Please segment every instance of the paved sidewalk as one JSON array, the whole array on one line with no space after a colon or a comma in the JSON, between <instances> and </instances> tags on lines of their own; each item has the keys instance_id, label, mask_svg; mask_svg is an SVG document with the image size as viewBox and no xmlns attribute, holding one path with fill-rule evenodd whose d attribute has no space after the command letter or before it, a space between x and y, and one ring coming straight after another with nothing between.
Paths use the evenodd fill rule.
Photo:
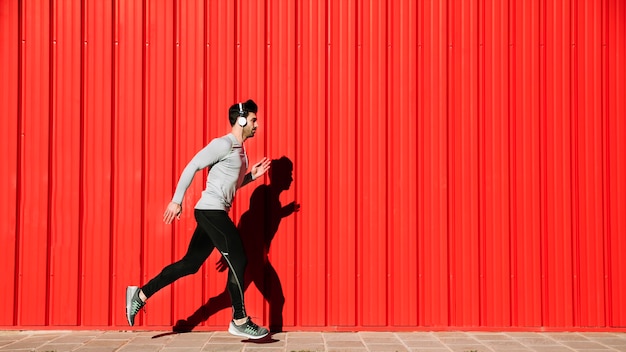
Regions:
<instances>
[{"instance_id":1,"label":"paved sidewalk","mask_svg":"<svg viewBox=\"0 0 626 352\"><path fill-rule=\"evenodd\" d=\"M607 351L617 351L626 352L626 333L603 332L583 333L574 332L570 333L486 332L355 332L351 333L337 332L290 332L276 334L259 342L253 342L230 335L226 332L194 332L179 334L157 331L0 331L0 351L47 352L78 351L104 352L109 351L144 352L155 351L172 352L195 351L249 351L272 352L339 351L355 352L360 351L488 352L518 352L525 351L548 352L561 352L582 351L586 352Z\"/></svg>"}]
</instances>

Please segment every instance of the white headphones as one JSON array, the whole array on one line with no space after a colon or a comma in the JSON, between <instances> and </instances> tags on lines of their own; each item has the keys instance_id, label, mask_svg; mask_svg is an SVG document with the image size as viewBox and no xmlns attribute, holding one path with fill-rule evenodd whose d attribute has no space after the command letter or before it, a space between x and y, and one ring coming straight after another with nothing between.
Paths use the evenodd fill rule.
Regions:
<instances>
[{"instance_id":1,"label":"white headphones","mask_svg":"<svg viewBox=\"0 0 626 352\"><path fill-rule=\"evenodd\" d=\"M243 109L242 103L240 101L239 106L239 114L240 116L237 121L240 126L243 127L247 125L247 118L245 117L245 113Z\"/></svg>"}]
</instances>

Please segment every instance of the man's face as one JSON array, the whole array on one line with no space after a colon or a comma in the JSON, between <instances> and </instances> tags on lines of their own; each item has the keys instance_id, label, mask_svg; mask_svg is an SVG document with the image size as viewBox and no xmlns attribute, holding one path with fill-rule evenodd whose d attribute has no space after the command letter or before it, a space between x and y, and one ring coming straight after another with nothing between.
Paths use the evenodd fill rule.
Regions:
<instances>
[{"instance_id":1,"label":"man's face","mask_svg":"<svg viewBox=\"0 0 626 352\"><path fill-rule=\"evenodd\" d=\"M256 113L250 112L247 117L247 123L245 127L244 125L244 135L248 138L252 137L256 134L255 133L258 126Z\"/></svg>"}]
</instances>

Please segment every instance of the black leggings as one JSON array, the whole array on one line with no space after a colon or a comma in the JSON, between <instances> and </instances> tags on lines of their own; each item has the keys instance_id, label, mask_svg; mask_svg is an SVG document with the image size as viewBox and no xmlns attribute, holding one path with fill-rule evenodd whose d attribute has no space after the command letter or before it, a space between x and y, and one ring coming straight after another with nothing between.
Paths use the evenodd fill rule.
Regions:
<instances>
[{"instance_id":1,"label":"black leggings","mask_svg":"<svg viewBox=\"0 0 626 352\"><path fill-rule=\"evenodd\" d=\"M247 316L244 305L243 282L247 260L239 233L234 224L225 211L219 210L201 210L195 209L194 214L197 222L197 226L189 244L187 252L181 260L165 267L160 273L140 289L149 298L159 290L180 278L197 272L215 247L219 250L229 267L227 287L230 295L234 319L241 319Z\"/></svg>"}]
</instances>

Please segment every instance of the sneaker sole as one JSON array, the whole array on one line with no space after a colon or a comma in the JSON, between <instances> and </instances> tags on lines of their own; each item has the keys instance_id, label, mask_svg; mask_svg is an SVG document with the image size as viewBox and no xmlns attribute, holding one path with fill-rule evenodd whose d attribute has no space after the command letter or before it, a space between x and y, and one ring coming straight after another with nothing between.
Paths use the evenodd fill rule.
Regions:
<instances>
[{"instance_id":1,"label":"sneaker sole","mask_svg":"<svg viewBox=\"0 0 626 352\"><path fill-rule=\"evenodd\" d=\"M246 334L241 332L234 327L233 328L232 323L229 327L228 332L233 335L241 337L245 337L251 339L260 339L265 337L269 334L267 333L263 335L255 336Z\"/></svg>"},{"instance_id":2,"label":"sneaker sole","mask_svg":"<svg viewBox=\"0 0 626 352\"><path fill-rule=\"evenodd\" d=\"M130 326L131 326L135 325L131 322L130 314L131 306L132 299L135 293L139 288L136 286L128 286L126 290L126 314L127 320Z\"/></svg>"}]
</instances>

